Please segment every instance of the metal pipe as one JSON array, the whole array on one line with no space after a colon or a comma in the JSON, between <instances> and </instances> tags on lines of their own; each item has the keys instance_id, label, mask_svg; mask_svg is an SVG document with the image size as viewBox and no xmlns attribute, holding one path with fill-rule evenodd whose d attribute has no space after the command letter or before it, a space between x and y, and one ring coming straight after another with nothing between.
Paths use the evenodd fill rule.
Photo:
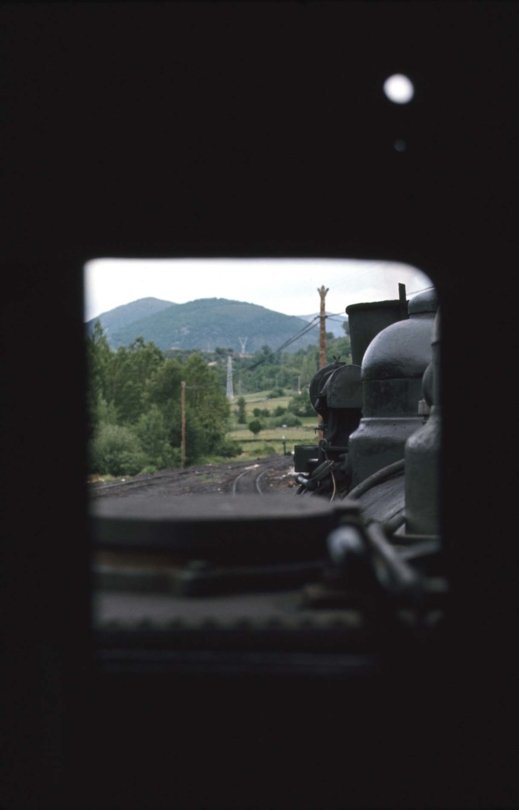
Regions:
<instances>
[{"instance_id":1,"label":"metal pipe","mask_svg":"<svg viewBox=\"0 0 519 810\"><path fill-rule=\"evenodd\" d=\"M414 600L420 597L422 592L422 583L420 577L398 553L388 541L382 525L376 521L372 521L365 528L366 537L371 559L374 567L377 578L382 585L393 594L399 596L409 596Z\"/></svg>"},{"instance_id":2,"label":"metal pipe","mask_svg":"<svg viewBox=\"0 0 519 810\"><path fill-rule=\"evenodd\" d=\"M404 471L405 463L403 458L380 469L362 481L349 492L347 494L347 498L358 498L373 486L374 486Z\"/></svg>"}]
</instances>

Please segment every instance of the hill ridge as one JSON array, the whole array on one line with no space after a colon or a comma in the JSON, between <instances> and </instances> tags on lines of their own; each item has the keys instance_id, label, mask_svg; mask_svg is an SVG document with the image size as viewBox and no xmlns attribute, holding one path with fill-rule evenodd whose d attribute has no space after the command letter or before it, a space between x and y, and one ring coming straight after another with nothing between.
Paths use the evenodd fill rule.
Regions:
<instances>
[{"instance_id":1,"label":"hill ridge","mask_svg":"<svg viewBox=\"0 0 519 810\"><path fill-rule=\"evenodd\" d=\"M266 345L273 350L309 327L308 321L302 318L277 312L261 305L232 299L211 297L198 299L182 304L171 303L153 299L161 304L143 317L134 317L142 311L140 303L151 299L140 299L109 311L89 321L86 326L91 330L96 320L100 322L112 348L130 345L138 336L164 350L178 349L185 350L213 351L218 347L241 351L246 340L246 351L254 352ZM317 341L317 329L311 329L299 339L287 347L287 351L295 351Z\"/></svg>"}]
</instances>

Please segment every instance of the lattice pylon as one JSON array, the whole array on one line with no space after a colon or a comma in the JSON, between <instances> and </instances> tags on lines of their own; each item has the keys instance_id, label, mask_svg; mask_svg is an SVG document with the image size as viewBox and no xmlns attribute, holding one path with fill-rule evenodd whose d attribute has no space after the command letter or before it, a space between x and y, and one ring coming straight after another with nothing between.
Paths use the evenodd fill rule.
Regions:
<instances>
[{"instance_id":1,"label":"lattice pylon","mask_svg":"<svg viewBox=\"0 0 519 810\"><path fill-rule=\"evenodd\" d=\"M234 400L233 379L233 375L232 356L229 354L227 364L227 382L226 395L229 400Z\"/></svg>"}]
</instances>

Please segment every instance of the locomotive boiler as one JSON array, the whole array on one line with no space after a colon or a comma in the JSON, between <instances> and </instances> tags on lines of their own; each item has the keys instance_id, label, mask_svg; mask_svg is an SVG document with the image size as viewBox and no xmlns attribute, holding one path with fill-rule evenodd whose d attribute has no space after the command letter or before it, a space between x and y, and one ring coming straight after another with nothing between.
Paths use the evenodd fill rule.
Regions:
<instances>
[{"instance_id":1,"label":"locomotive boiler","mask_svg":"<svg viewBox=\"0 0 519 810\"><path fill-rule=\"evenodd\" d=\"M374 512L378 518L383 518L393 531L406 523L405 481L416 480L416 471L406 477L406 454L410 464L416 463L416 440L411 438L426 425L435 425L434 434L439 436L439 317L436 291L432 288L412 297L409 303L399 300L352 305L345 310L349 314L352 364L336 361L318 370L310 384L310 396L313 406L320 418L319 430L322 437L318 445L304 448L304 455L295 454L298 492L322 495L332 500L347 495L372 504L381 497L380 484L392 479L392 504L384 497L384 505ZM430 496L424 493L420 506L429 513L438 509L438 487L430 481ZM437 463L429 459L427 463L434 469L433 479L438 476ZM412 512L416 512L416 504L408 504Z\"/></svg>"}]
</instances>

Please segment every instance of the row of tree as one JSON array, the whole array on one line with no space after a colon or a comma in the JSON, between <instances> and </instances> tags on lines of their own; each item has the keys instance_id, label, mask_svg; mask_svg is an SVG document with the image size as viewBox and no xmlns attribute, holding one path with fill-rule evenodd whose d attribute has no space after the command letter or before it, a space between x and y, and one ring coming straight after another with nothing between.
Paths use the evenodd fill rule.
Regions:
<instances>
[{"instance_id":1,"label":"row of tree","mask_svg":"<svg viewBox=\"0 0 519 810\"><path fill-rule=\"evenodd\" d=\"M139 338L128 347L121 347L116 351L111 351L101 326L97 322L91 336L87 337L87 348L90 380L88 406L90 421L90 473L119 475L179 466L181 441L181 382L186 382L185 405L186 417L186 464L192 464L209 455L231 455L237 452L235 446L225 440L229 413L229 405L217 371L209 366L201 354L193 353L184 360L168 358L154 345Z\"/></svg>"},{"instance_id":2,"label":"row of tree","mask_svg":"<svg viewBox=\"0 0 519 810\"><path fill-rule=\"evenodd\" d=\"M129 346L112 351L98 321L86 341L90 375L88 407L90 419L90 470L91 474L131 475L140 472L179 466L181 462L180 450L182 441L181 383L185 381L185 429L186 464L193 464L209 457L230 457L240 452L234 443L226 440L230 411L226 388L228 350L220 349L208 355L197 352L163 352L154 344L139 338ZM261 391L298 393L289 405L287 419L313 414L308 395L308 385L319 366L319 351L315 345L291 354L276 352L265 346L253 356L234 358L235 395ZM335 338L328 334L328 360L339 358L346 361L351 357L349 337Z\"/></svg>"}]
</instances>

